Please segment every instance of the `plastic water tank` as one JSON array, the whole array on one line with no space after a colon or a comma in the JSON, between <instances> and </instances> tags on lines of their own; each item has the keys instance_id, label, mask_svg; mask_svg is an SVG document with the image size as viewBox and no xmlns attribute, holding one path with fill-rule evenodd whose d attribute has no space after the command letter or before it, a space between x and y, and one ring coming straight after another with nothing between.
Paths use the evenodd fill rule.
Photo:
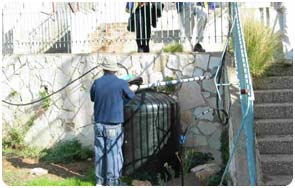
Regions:
<instances>
[{"instance_id":1,"label":"plastic water tank","mask_svg":"<svg viewBox=\"0 0 295 188\"><path fill-rule=\"evenodd\" d=\"M125 140L123 148L124 156L124 174L130 174L146 162L150 156L159 152L167 142L170 137L175 135L177 128L179 125L179 106L176 100L165 94L152 91L144 91L135 95L137 96L126 105L124 111L125 118L124 131L124 140Z\"/></svg>"}]
</instances>

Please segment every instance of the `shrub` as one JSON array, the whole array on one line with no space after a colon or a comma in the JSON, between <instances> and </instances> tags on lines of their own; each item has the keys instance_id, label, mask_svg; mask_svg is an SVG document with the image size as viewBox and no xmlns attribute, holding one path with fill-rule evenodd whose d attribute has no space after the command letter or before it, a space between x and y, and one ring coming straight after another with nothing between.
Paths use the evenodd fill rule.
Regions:
<instances>
[{"instance_id":1,"label":"shrub","mask_svg":"<svg viewBox=\"0 0 295 188\"><path fill-rule=\"evenodd\" d=\"M4 150L5 149L11 148L14 149L22 149L24 146L24 135L21 130L22 129L16 128L10 128L8 131L7 136L3 138L2 146Z\"/></svg>"},{"instance_id":2,"label":"shrub","mask_svg":"<svg viewBox=\"0 0 295 188\"><path fill-rule=\"evenodd\" d=\"M74 139L74 140L67 141L58 143L53 147L44 151L47 153L41 159L42 161L60 163L68 163L81 160L84 160L90 157L93 157L93 151L87 148L81 146L81 144L78 140Z\"/></svg>"},{"instance_id":3,"label":"shrub","mask_svg":"<svg viewBox=\"0 0 295 188\"><path fill-rule=\"evenodd\" d=\"M171 43L169 44L163 48L163 51L167 53L184 52L183 51L183 46L181 44L175 43Z\"/></svg>"},{"instance_id":4,"label":"shrub","mask_svg":"<svg viewBox=\"0 0 295 188\"><path fill-rule=\"evenodd\" d=\"M270 28L265 26L259 21L254 19L254 16L249 16L249 15L244 17L243 22L243 29L246 46L247 49L248 59L250 66L250 70L253 77L258 77L262 76L273 59L276 51L278 50L280 42L278 34L273 34Z\"/></svg>"}]
</instances>

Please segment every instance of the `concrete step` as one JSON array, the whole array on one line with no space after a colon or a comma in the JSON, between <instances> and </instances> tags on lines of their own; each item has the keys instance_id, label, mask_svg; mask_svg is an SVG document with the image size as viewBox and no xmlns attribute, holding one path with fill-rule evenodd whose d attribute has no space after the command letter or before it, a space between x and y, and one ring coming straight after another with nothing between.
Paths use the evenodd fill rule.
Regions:
<instances>
[{"instance_id":1,"label":"concrete step","mask_svg":"<svg viewBox=\"0 0 295 188\"><path fill-rule=\"evenodd\" d=\"M255 104L254 107L255 118L258 119L291 119L293 115L293 107L292 103L263 103L261 104Z\"/></svg>"},{"instance_id":2,"label":"concrete step","mask_svg":"<svg viewBox=\"0 0 295 188\"><path fill-rule=\"evenodd\" d=\"M293 171L293 155L289 154L276 154L278 155L272 154L263 154L261 156L260 154L261 164L262 173L265 175L292 175Z\"/></svg>"},{"instance_id":3,"label":"concrete step","mask_svg":"<svg viewBox=\"0 0 295 188\"><path fill-rule=\"evenodd\" d=\"M293 152L293 136L291 135L274 135L268 136L270 135L266 136L261 136L257 137L259 153L262 154L292 154Z\"/></svg>"},{"instance_id":4,"label":"concrete step","mask_svg":"<svg viewBox=\"0 0 295 188\"><path fill-rule=\"evenodd\" d=\"M257 136L264 135L293 135L293 119L258 119L256 120L255 121L255 131Z\"/></svg>"},{"instance_id":5,"label":"concrete step","mask_svg":"<svg viewBox=\"0 0 295 188\"><path fill-rule=\"evenodd\" d=\"M289 65L282 63L275 63L277 64L272 64L268 69L266 73L267 76L292 76L293 74L293 65Z\"/></svg>"},{"instance_id":6,"label":"concrete step","mask_svg":"<svg viewBox=\"0 0 295 188\"><path fill-rule=\"evenodd\" d=\"M293 77L291 76L270 76L272 77L267 77L259 79L254 82L253 83L254 89L266 90L267 89L292 89L293 87Z\"/></svg>"},{"instance_id":7,"label":"concrete step","mask_svg":"<svg viewBox=\"0 0 295 188\"><path fill-rule=\"evenodd\" d=\"M286 176L267 176L263 177L264 184L262 185L271 186L286 186L290 184L292 182L293 176L289 176L285 175Z\"/></svg>"},{"instance_id":8,"label":"concrete step","mask_svg":"<svg viewBox=\"0 0 295 188\"><path fill-rule=\"evenodd\" d=\"M283 103L288 102L292 103L293 101L293 89L275 89L273 90L256 90L254 91L255 97L255 104L262 103Z\"/></svg>"}]
</instances>

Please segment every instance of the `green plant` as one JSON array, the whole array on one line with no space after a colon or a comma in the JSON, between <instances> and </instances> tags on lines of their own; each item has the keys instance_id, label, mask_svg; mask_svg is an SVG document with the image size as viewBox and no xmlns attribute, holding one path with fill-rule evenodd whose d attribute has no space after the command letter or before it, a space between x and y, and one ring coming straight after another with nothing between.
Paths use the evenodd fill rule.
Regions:
<instances>
[{"instance_id":1,"label":"green plant","mask_svg":"<svg viewBox=\"0 0 295 188\"><path fill-rule=\"evenodd\" d=\"M44 156L45 154L46 156L46 152L42 151L44 150L38 147L30 146L26 145L24 149L16 153L20 156L26 158L31 158L38 159Z\"/></svg>"},{"instance_id":2,"label":"green plant","mask_svg":"<svg viewBox=\"0 0 295 188\"><path fill-rule=\"evenodd\" d=\"M13 97L17 95L19 93L17 91L13 90L13 91L9 93L8 97Z\"/></svg>"},{"instance_id":3,"label":"green plant","mask_svg":"<svg viewBox=\"0 0 295 188\"><path fill-rule=\"evenodd\" d=\"M218 186L220 183L224 170L224 168L222 168L217 174L210 176L205 180L207 186ZM223 181L222 185L226 185L225 186L227 185L226 181Z\"/></svg>"},{"instance_id":4,"label":"green plant","mask_svg":"<svg viewBox=\"0 0 295 188\"><path fill-rule=\"evenodd\" d=\"M86 175L87 176L79 177L75 177L77 176L65 178L55 176L47 175L42 176L38 177L22 178L19 177L25 177L27 176L27 172L23 171L18 171L4 170L3 173L3 180L7 185L14 186L94 186L95 184L95 175L94 170L90 170Z\"/></svg>"},{"instance_id":5,"label":"green plant","mask_svg":"<svg viewBox=\"0 0 295 188\"><path fill-rule=\"evenodd\" d=\"M93 170L92 170L84 177L74 177L63 179L54 179L47 177L39 177L27 182L21 185L30 186L94 186L95 184L95 174Z\"/></svg>"},{"instance_id":6,"label":"green plant","mask_svg":"<svg viewBox=\"0 0 295 188\"><path fill-rule=\"evenodd\" d=\"M4 137L3 138L2 142L3 154L13 154L13 155L22 157L27 158L27 157L32 158L38 158L45 154L44 153L40 148L36 147L29 146L24 142L25 135L28 129L27 127L28 125L27 124L23 126L25 127L17 128L10 128L8 131L6 136Z\"/></svg>"},{"instance_id":7,"label":"green plant","mask_svg":"<svg viewBox=\"0 0 295 188\"><path fill-rule=\"evenodd\" d=\"M39 177L26 183L22 185L29 186L92 186L96 185L91 182L84 181L78 178L69 178L62 180L53 180L46 177Z\"/></svg>"},{"instance_id":8,"label":"green plant","mask_svg":"<svg viewBox=\"0 0 295 188\"><path fill-rule=\"evenodd\" d=\"M37 119L37 115L35 114L34 113L24 125L22 129L23 130L23 134L25 135L29 129L33 124L36 119Z\"/></svg>"},{"instance_id":9,"label":"green plant","mask_svg":"<svg viewBox=\"0 0 295 188\"><path fill-rule=\"evenodd\" d=\"M42 106L44 110L47 110L49 108L51 100L49 96L48 98L47 96L48 96L48 93L45 91L41 91L39 92L40 98L45 98L42 100ZM46 97L47 97L46 99L45 97Z\"/></svg>"},{"instance_id":10,"label":"green plant","mask_svg":"<svg viewBox=\"0 0 295 188\"><path fill-rule=\"evenodd\" d=\"M81 144L78 140L74 139L75 140L71 140L63 142L58 143L53 147L49 149L46 149L45 152L48 153L41 158L42 161L60 163L68 163L81 160L84 160L88 158L93 157L93 151L87 148L81 146Z\"/></svg>"},{"instance_id":11,"label":"green plant","mask_svg":"<svg viewBox=\"0 0 295 188\"><path fill-rule=\"evenodd\" d=\"M120 180L128 185L131 185L132 183L133 178L130 176L121 176Z\"/></svg>"},{"instance_id":12,"label":"green plant","mask_svg":"<svg viewBox=\"0 0 295 188\"><path fill-rule=\"evenodd\" d=\"M255 20L254 16L249 16L249 15L244 17L243 22L243 31L246 44L248 59L250 65L250 69L251 73L254 78L261 77L274 58L275 53L278 49L280 42L278 34L273 34L271 28L264 26L259 20Z\"/></svg>"},{"instance_id":13,"label":"green plant","mask_svg":"<svg viewBox=\"0 0 295 188\"><path fill-rule=\"evenodd\" d=\"M192 168L198 165L203 164L210 160L211 160L215 159L213 158L211 153L204 153L195 151L191 149L184 152L183 162L184 160L183 168L184 173L189 173L191 168Z\"/></svg>"},{"instance_id":14,"label":"green plant","mask_svg":"<svg viewBox=\"0 0 295 188\"><path fill-rule=\"evenodd\" d=\"M23 148L24 146L24 135L21 129L19 128L10 128L7 133L7 136L4 137L2 141L2 145L3 149L9 149L7 148L16 149L18 150Z\"/></svg>"},{"instance_id":15,"label":"green plant","mask_svg":"<svg viewBox=\"0 0 295 188\"><path fill-rule=\"evenodd\" d=\"M184 52L183 51L183 46L181 44L175 43L171 43L169 44L163 48L163 51L167 53Z\"/></svg>"},{"instance_id":16,"label":"green plant","mask_svg":"<svg viewBox=\"0 0 295 188\"><path fill-rule=\"evenodd\" d=\"M157 91L166 93L170 94L176 91L176 86L174 85L167 85L165 86L161 86L157 88ZM170 81L175 79L175 78L167 76L163 78L163 81Z\"/></svg>"}]
</instances>

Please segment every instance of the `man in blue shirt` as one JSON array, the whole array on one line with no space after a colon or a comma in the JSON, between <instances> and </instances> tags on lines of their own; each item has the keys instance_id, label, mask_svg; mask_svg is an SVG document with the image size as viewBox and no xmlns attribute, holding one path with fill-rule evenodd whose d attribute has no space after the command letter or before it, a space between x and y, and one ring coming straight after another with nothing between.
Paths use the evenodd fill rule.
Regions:
<instances>
[{"instance_id":1,"label":"man in blue shirt","mask_svg":"<svg viewBox=\"0 0 295 188\"><path fill-rule=\"evenodd\" d=\"M90 95L91 99L94 103L94 127L95 139L94 143L95 147L95 163L96 185L120 185L119 180L123 164L123 156L122 152L123 138L122 124L124 120L124 101L127 101L133 98L135 94L129 88L128 82L118 78L115 74L118 69L117 63L110 60L102 62L102 68L104 72L103 76L95 80L91 88Z\"/></svg>"}]
</instances>

